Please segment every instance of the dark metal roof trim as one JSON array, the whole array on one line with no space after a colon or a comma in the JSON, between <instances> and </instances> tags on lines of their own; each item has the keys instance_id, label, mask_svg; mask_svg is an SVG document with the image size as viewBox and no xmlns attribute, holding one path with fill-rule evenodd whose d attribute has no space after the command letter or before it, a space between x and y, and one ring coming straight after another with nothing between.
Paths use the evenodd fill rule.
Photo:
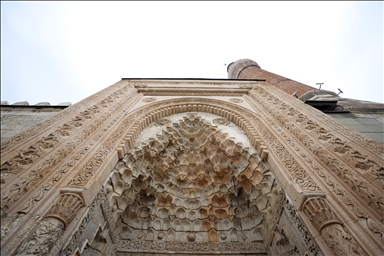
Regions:
<instances>
[{"instance_id":1,"label":"dark metal roof trim","mask_svg":"<svg viewBox=\"0 0 384 256\"><path fill-rule=\"evenodd\" d=\"M70 106L58 105L26 105L0 105L0 108L31 108L42 109L46 108L63 109L68 107Z\"/></svg>"},{"instance_id":2,"label":"dark metal roof trim","mask_svg":"<svg viewBox=\"0 0 384 256\"><path fill-rule=\"evenodd\" d=\"M267 80L263 79L224 79L198 78L122 78L122 80L184 80L205 81L226 81L230 82L237 81L246 81L250 82L255 81L261 81L263 82Z\"/></svg>"}]
</instances>

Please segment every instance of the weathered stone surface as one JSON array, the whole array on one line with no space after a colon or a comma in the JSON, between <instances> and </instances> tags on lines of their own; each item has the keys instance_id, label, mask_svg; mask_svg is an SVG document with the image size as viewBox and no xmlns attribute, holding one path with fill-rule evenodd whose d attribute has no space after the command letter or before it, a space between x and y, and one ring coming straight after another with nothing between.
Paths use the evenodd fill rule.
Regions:
<instances>
[{"instance_id":1,"label":"weathered stone surface","mask_svg":"<svg viewBox=\"0 0 384 256\"><path fill-rule=\"evenodd\" d=\"M48 109L38 109L31 106L28 108L23 108L17 109L19 108L1 107L1 140L5 140L30 127L40 122L41 122L54 115L63 109L46 108Z\"/></svg>"},{"instance_id":2,"label":"weathered stone surface","mask_svg":"<svg viewBox=\"0 0 384 256\"><path fill-rule=\"evenodd\" d=\"M284 83L279 77L274 77L276 84L259 81L125 79L31 126L1 142L1 253L5 255L141 255L145 254L206 255L218 254L227 255L383 255L384 171L384 146L275 87ZM352 113L336 118L349 118L356 114L354 121L364 125L377 125L381 118L371 113ZM239 71L240 76L260 68L255 65ZM351 125L357 123L341 120ZM34 106L18 106L25 109ZM294 81L287 86L294 86Z\"/></svg>"}]
</instances>

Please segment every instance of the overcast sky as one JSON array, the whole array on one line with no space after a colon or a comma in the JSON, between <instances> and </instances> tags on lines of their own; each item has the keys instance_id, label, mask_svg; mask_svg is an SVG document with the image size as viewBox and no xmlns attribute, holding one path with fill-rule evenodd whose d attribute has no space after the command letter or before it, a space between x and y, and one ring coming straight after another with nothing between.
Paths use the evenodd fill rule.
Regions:
<instances>
[{"instance_id":1,"label":"overcast sky","mask_svg":"<svg viewBox=\"0 0 384 256\"><path fill-rule=\"evenodd\" d=\"M227 78L226 65L239 59L248 58L257 62L263 69L315 87L318 82L324 83L322 89L338 92L339 87L344 93L340 96L383 103L383 2L275 2L246 1L242 2L204 2L145 2L120 1L114 2L101 1L91 2L11 2L1 1L1 100L12 104L19 101L27 101L32 105L41 102L49 102L54 105L64 102L75 103L124 78Z\"/></svg>"}]
</instances>

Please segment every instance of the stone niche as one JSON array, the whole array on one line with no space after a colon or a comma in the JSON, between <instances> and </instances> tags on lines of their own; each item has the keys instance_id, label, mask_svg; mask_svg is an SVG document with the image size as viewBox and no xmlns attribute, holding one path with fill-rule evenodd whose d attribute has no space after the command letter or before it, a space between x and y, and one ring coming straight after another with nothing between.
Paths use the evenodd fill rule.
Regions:
<instances>
[{"instance_id":1,"label":"stone niche","mask_svg":"<svg viewBox=\"0 0 384 256\"><path fill-rule=\"evenodd\" d=\"M282 193L266 162L262 160L241 128L224 118L208 113L197 112L176 114L159 120L146 127L137 138L135 144L116 165L103 188L112 211L114 230L117 235L116 255L129 255L133 253L143 253L210 254L215 253L232 254L266 255L272 238L272 233L276 226L281 212L281 202Z\"/></svg>"}]
</instances>

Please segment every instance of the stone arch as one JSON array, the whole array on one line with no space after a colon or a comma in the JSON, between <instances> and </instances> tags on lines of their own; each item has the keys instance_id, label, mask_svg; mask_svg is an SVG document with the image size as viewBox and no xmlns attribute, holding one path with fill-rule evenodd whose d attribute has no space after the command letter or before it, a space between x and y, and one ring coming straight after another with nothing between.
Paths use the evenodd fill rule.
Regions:
<instances>
[{"instance_id":1,"label":"stone arch","mask_svg":"<svg viewBox=\"0 0 384 256\"><path fill-rule=\"evenodd\" d=\"M120 157L126 153L128 149L132 147L133 143L141 131L149 124L166 116L177 113L190 112L205 112L214 114L226 119L242 128L256 149L262 151L260 152L265 159L268 153L265 145L252 124L249 119L250 116L256 117L256 115L245 108L233 103L220 100L193 98L183 98L185 99L170 100L166 100L149 105L137 110L136 112L139 117L133 124L124 138L120 143L117 148L119 156Z\"/></svg>"},{"instance_id":2,"label":"stone arch","mask_svg":"<svg viewBox=\"0 0 384 256\"><path fill-rule=\"evenodd\" d=\"M246 108L230 102L221 100L200 98L178 98L180 99L165 100L157 102L153 102L130 113L121 123L117 131L110 136L109 140L117 140L117 143L112 146L117 150L118 158L122 159L123 157L133 145L137 137L146 126L155 121L162 119L163 117L178 113L191 112L204 112L214 114L235 124L241 128L249 139L252 145L263 160L268 160L271 165L282 167L283 171L295 185L301 191L320 192L321 190L302 166L297 162L295 158L274 135L271 131L271 128L262 121L262 117L257 113L253 112ZM83 179L84 174L80 172L69 183L70 186L84 186L87 181ZM268 158L269 151L273 151L275 158ZM302 198L299 207L306 198ZM108 139L105 144L110 145Z\"/></svg>"},{"instance_id":3,"label":"stone arch","mask_svg":"<svg viewBox=\"0 0 384 256\"><path fill-rule=\"evenodd\" d=\"M144 237L150 237L154 240L194 243L207 243L220 242L232 244L234 233L239 233L241 243L252 243L264 252L269 240L269 234L277 218L272 218L274 207L278 207L278 199L281 192L276 182L270 179L273 175L250 141L246 142L252 149L245 147L227 134L222 132L219 128L233 123L224 117L204 112L187 112L166 116L158 115L158 119L142 128L140 133L131 137L142 143L125 141L131 147L121 158L105 186L105 190L113 208L114 221L120 225L116 227L121 239L129 238L139 241ZM160 133L143 139L149 126L156 128ZM184 115L178 122L173 122L166 118ZM144 220L152 222L144 229L141 224ZM242 118L232 118L241 124ZM213 118L206 122L208 114ZM170 224L163 228L165 221ZM149 231L151 235L141 235ZM150 117L141 120L151 121ZM201 118L201 114L205 114L205 119ZM216 112L223 111L217 107ZM253 127L247 127L249 132ZM129 229L129 234L124 233Z\"/></svg>"},{"instance_id":4,"label":"stone arch","mask_svg":"<svg viewBox=\"0 0 384 256\"><path fill-rule=\"evenodd\" d=\"M284 173L284 183L288 179L303 191L319 191L319 187L272 133L271 128L264 124L263 118L257 113L236 104L221 100L198 98L179 98L181 99L166 100L150 103L127 114L105 140L100 150L101 153L106 152L110 155L117 151L120 165L127 154L134 146L136 140L145 127L156 121L167 125L164 117L179 113L196 112L216 114L221 120L217 124L222 124L227 121L237 125L243 130L258 155L264 162L249 157L249 165L258 167L260 171L255 171L251 179L244 174L236 182L241 183L241 188L236 188L231 196L231 200L237 207L244 206L244 202L249 201L249 196L253 198L258 196L260 192L276 183L273 175L269 170L265 160L273 163L275 169L282 169L279 174ZM218 244L208 245L212 247L200 249L206 252L211 251L239 250L239 246L245 246L242 252L265 253L268 247L269 235L275 225L272 221L278 221L284 200L280 200L280 206L273 209L268 220L262 219L252 213L244 219L236 218L234 214L227 214L232 220L233 225L227 230L217 232L217 222L214 206L200 207L197 213L208 217L201 219L197 218L191 223L190 219L175 219L177 208L173 201L169 202L162 200L167 207L169 220L159 220L168 231L161 230L161 235L151 227L151 223L156 216L150 207L150 215L144 219L135 218L140 203L134 201L138 195L143 196L150 193L145 192L153 178L140 175L133 179L128 174L132 171L124 172L113 170L107 180L101 181L106 187L105 191L114 193L113 186L108 187L106 183L110 180L117 180L117 187L121 187L118 183L123 179L127 182L131 182L136 188L136 193L122 189L118 194L125 194L134 200L128 201L123 198L119 198L117 203L112 206L114 222L127 225L124 229L129 231L126 235L122 230L115 230L116 237L143 240L146 237L142 227L151 228L151 231L156 233L153 237L163 237L160 242L164 243L158 249L168 246L168 250L181 252L178 243L198 243L198 249L209 237L198 233L198 227L204 227L204 232L209 232L214 229L219 239ZM110 173L111 169L105 169L103 174L101 170L95 170L90 173L78 172L67 185L71 187L90 187L86 175L91 176L97 174L106 177L106 171ZM127 252L141 248L136 242L123 243L120 249ZM268 200L260 198L258 202L263 210L273 206L268 204ZM247 178L252 182L259 182L263 188L259 190L247 185ZM268 228L250 227L253 218L258 224L263 225L269 221ZM130 226L133 219L132 224L139 232L135 235ZM283 198L285 193L274 193L272 195ZM273 158L268 158L269 150L275 154ZM166 192L161 183L156 188ZM223 211L217 211L218 216L224 216ZM183 225L190 228L189 232L184 231ZM129 212L125 211L128 205L133 209ZM196 252L194 245L187 245L194 247L188 252ZM225 190L229 186L219 186L219 188ZM246 226L248 230L242 231L242 225ZM161 197L165 200L167 196L165 192ZM159 201L160 196L156 195L155 202ZM117 168L127 168L123 164ZM118 218L124 213L127 217ZM234 240L241 244L233 244ZM193 202L198 205L202 202ZM180 235L176 232L185 232ZM147 143L157 143L152 141ZM176 240L178 244L173 244ZM227 249L219 247L223 246Z\"/></svg>"}]
</instances>

